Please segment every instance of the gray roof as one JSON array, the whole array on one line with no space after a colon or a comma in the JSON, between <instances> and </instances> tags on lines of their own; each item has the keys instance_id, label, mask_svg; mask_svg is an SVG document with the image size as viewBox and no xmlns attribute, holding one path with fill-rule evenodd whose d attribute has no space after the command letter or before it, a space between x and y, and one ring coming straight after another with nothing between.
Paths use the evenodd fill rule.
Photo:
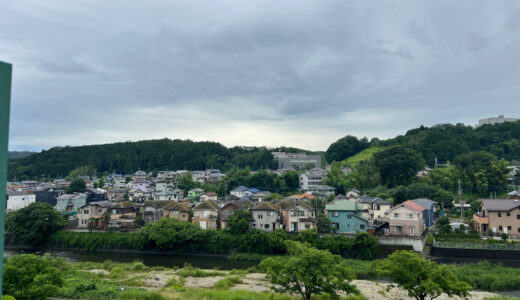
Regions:
<instances>
[{"instance_id":1,"label":"gray roof","mask_svg":"<svg viewBox=\"0 0 520 300\"><path fill-rule=\"evenodd\" d=\"M84 208L84 206L93 205L98 206L104 208L110 207L111 205L112 204L108 201L98 201L94 202L91 202L83 206Z\"/></svg>"},{"instance_id":2,"label":"gray roof","mask_svg":"<svg viewBox=\"0 0 520 300\"><path fill-rule=\"evenodd\" d=\"M237 191L235 192L243 191L247 191L250 189L244 186L240 186L232 190L232 192Z\"/></svg>"},{"instance_id":3,"label":"gray roof","mask_svg":"<svg viewBox=\"0 0 520 300\"><path fill-rule=\"evenodd\" d=\"M412 201L420 205L424 208L426 209L430 209L438 202L433 201L429 199L423 198L419 198Z\"/></svg>"},{"instance_id":4,"label":"gray roof","mask_svg":"<svg viewBox=\"0 0 520 300\"><path fill-rule=\"evenodd\" d=\"M510 211L515 208L519 206L520 206L520 201L517 199L482 199L482 208L488 211Z\"/></svg>"},{"instance_id":5,"label":"gray roof","mask_svg":"<svg viewBox=\"0 0 520 300\"><path fill-rule=\"evenodd\" d=\"M379 198L375 198L372 203L374 204L383 205L391 205L391 203L383 199Z\"/></svg>"},{"instance_id":6,"label":"gray roof","mask_svg":"<svg viewBox=\"0 0 520 300\"><path fill-rule=\"evenodd\" d=\"M369 196L365 194L366 195L361 196L359 200L360 203L374 203L372 202L376 199L374 199Z\"/></svg>"}]
</instances>

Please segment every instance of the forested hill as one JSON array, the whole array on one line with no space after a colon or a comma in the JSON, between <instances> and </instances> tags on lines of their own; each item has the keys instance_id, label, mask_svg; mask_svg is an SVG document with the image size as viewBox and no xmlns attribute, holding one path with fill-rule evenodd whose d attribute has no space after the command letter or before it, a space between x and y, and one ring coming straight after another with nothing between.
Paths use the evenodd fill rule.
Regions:
<instances>
[{"instance_id":1,"label":"forested hill","mask_svg":"<svg viewBox=\"0 0 520 300\"><path fill-rule=\"evenodd\" d=\"M25 179L45 175L52 178L65 176L72 170L80 166L91 165L100 173L110 173L114 171L124 174L132 173L138 170L177 170L181 169L194 170L202 170L210 168L217 168L223 170L227 170L234 166L242 168L248 167L254 170L266 168L277 169L277 164L270 151L304 151L293 148L285 148L269 149L262 147L239 147L227 148L219 143L211 142L196 142L188 140L176 140L162 139L145 141L71 147L55 147L24 158L9 161L9 178Z\"/></svg>"},{"instance_id":2,"label":"forested hill","mask_svg":"<svg viewBox=\"0 0 520 300\"><path fill-rule=\"evenodd\" d=\"M9 151L8 154L8 158L11 159L18 159L26 157L36 153L37 152L23 151Z\"/></svg>"},{"instance_id":3,"label":"forested hill","mask_svg":"<svg viewBox=\"0 0 520 300\"><path fill-rule=\"evenodd\" d=\"M382 141L377 139L367 140L366 138L358 139L352 136L347 136L330 145L326 154L326 158L328 162L344 160L368 148L377 146L382 148L397 145L408 146L422 155L428 165L433 166L436 158L440 164L449 161L453 162L456 156L460 154L476 151L482 151L491 153L500 158L510 161L513 160L520 160L520 121L493 125L485 125L475 128L461 124L442 124L431 127L422 126L418 128L407 131L405 135L401 135L394 138Z\"/></svg>"}]
</instances>

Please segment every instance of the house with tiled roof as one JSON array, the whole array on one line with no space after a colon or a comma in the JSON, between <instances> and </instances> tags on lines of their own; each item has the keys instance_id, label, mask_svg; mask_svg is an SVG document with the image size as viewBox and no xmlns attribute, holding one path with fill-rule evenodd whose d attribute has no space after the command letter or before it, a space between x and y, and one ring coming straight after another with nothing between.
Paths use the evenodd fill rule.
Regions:
<instances>
[{"instance_id":1,"label":"house with tiled roof","mask_svg":"<svg viewBox=\"0 0 520 300\"><path fill-rule=\"evenodd\" d=\"M285 199L280 201L275 205L277 206L281 215L282 224L282 228L286 230L287 232L296 233L303 230L315 228L316 223L315 220L315 212L313 208L304 200Z\"/></svg>"},{"instance_id":2,"label":"house with tiled roof","mask_svg":"<svg viewBox=\"0 0 520 300\"><path fill-rule=\"evenodd\" d=\"M240 186L230 191L230 194L241 198L250 196L254 193L247 187L243 186Z\"/></svg>"},{"instance_id":3,"label":"house with tiled roof","mask_svg":"<svg viewBox=\"0 0 520 300\"><path fill-rule=\"evenodd\" d=\"M201 201L211 200L215 201L218 200L218 196L217 193L213 192L206 192L200 196L199 199Z\"/></svg>"},{"instance_id":4,"label":"house with tiled roof","mask_svg":"<svg viewBox=\"0 0 520 300\"><path fill-rule=\"evenodd\" d=\"M183 202L170 202L164 206L163 209L163 217L166 217L178 219L178 220L188 222L190 219L191 206L189 203Z\"/></svg>"},{"instance_id":5,"label":"house with tiled roof","mask_svg":"<svg viewBox=\"0 0 520 300\"><path fill-rule=\"evenodd\" d=\"M345 233L362 232L366 232L368 224L368 220L362 216L362 205L353 199L343 199L339 198L334 200L327 204L325 208L326 214L331 221L333 229L337 232Z\"/></svg>"},{"instance_id":6,"label":"house with tiled roof","mask_svg":"<svg viewBox=\"0 0 520 300\"><path fill-rule=\"evenodd\" d=\"M363 210L362 216L372 222L377 221L386 221L386 212L392 208L392 204L389 202L380 198L373 198L366 195L362 195L357 201L362 204Z\"/></svg>"},{"instance_id":7,"label":"house with tiled roof","mask_svg":"<svg viewBox=\"0 0 520 300\"><path fill-rule=\"evenodd\" d=\"M389 234L395 236L421 236L427 228L424 224L424 220L423 215L424 207L410 200L408 200L387 211L389 223Z\"/></svg>"},{"instance_id":8,"label":"house with tiled roof","mask_svg":"<svg viewBox=\"0 0 520 300\"><path fill-rule=\"evenodd\" d=\"M90 219L93 219L95 229L103 229L102 215L108 210L110 209L111 203L108 201L98 201L96 202L91 202L84 205L78 210L78 228L87 229L88 225Z\"/></svg>"},{"instance_id":9,"label":"house with tiled roof","mask_svg":"<svg viewBox=\"0 0 520 300\"><path fill-rule=\"evenodd\" d=\"M419 198L412 201L420 205L424 208L423 213L424 223L426 227L427 228L428 228L435 225L435 221L434 218L436 210L436 206L437 202L424 198Z\"/></svg>"},{"instance_id":10,"label":"house with tiled roof","mask_svg":"<svg viewBox=\"0 0 520 300\"><path fill-rule=\"evenodd\" d=\"M227 203L221 207L221 214L220 219L221 225L221 229L223 229L227 228L227 225L229 221L235 212L240 211L248 211L249 213L249 208L253 206L253 202L249 200L245 199L241 199L239 200L232 201Z\"/></svg>"},{"instance_id":11,"label":"house with tiled roof","mask_svg":"<svg viewBox=\"0 0 520 300\"><path fill-rule=\"evenodd\" d=\"M198 203L192 210L193 214L192 223L198 224L202 230L203 229L216 230L218 221L219 213L219 208L218 204L210 200L209 200Z\"/></svg>"},{"instance_id":12,"label":"house with tiled roof","mask_svg":"<svg viewBox=\"0 0 520 300\"><path fill-rule=\"evenodd\" d=\"M251 208L252 217L251 228L256 228L262 230L266 232L271 232L281 227L281 219L280 215L276 206L269 202L261 202Z\"/></svg>"},{"instance_id":13,"label":"house with tiled roof","mask_svg":"<svg viewBox=\"0 0 520 300\"><path fill-rule=\"evenodd\" d=\"M474 224L475 228L479 233L484 234L491 233L499 235L505 233L512 237L519 238L520 236L520 199L481 199L481 207L479 212L473 216Z\"/></svg>"}]
</instances>

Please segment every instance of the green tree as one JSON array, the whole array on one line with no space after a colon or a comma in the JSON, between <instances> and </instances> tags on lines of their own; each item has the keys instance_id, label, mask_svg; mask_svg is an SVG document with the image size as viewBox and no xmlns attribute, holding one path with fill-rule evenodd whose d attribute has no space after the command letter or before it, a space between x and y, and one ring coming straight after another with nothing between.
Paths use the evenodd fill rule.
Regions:
<instances>
[{"instance_id":1,"label":"green tree","mask_svg":"<svg viewBox=\"0 0 520 300\"><path fill-rule=\"evenodd\" d=\"M3 290L4 294L9 294L20 300L42 300L55 295L56 293L63 284L63 280L60 272L47 258L43 258L32 254L21 254L4 258L3 283Z\"/></svg>"},{"instance_id":2,"label":"green tree","mask_svg":"<svg viewBox=\"0 0 520 300\"><path fill-rule=\"evenodd\" d=\"M354 249L356 250L358 258L365 260L370 260L374 259L377 248L377 239L373 236L365 232L361 232L356 234L354 241Z\"/></svg>"},{"instance_id":3,"label":"green tree","mask_svg":"<svg viewBox=\"0 0 520 300\"><path fill-rule=\"evenodd\" d=\"M436 223L435 226L439 231L439 233L444 234L449 233L452 231L452 227L451 227L449 218L445 216L438 218Z\"/></svg>"},{"instance_id":4,"label":"green tree","mask_svg":"<svg viewBox=\"0 0 520 300\"><path fill-rule=\"evenodd\" d=\"M66 192L67 194L78 193L82 193L86 191L86 184L84 180L82 179L73 179L68 187L67 186Z\"/></svg>"},{"instance_id":5,"label":"green tree","mask_svg":"<svg viewBox=\"0 0 520 300\"><path fill-rule=\"evenodd\" d=\"M193 180L191 172L188 172L184 174L180 176L181 177L177 179L177 188L184 190L185 193L191 189L198 187L198 183L194 181Z\"/></svg>"},{"instance_id":6,"label":"green tree","mask_svg":"<svg viewBox=\"0 0 520 300\"><path fill-rule=\"evenodd\" d=\"M410 147L402 146L393 146L374 154L374 161L375 165L378 170L381 177L382 183L390 187L402 185L410 184L415 177L418 171L424 168L425 163L420 154L419 154Z\"/></svg>"},{"instance_id":7,"label":"green tree","mask_svg":"<svg viewBox=\"0 0 520 300\"><path fill-rule=\"evenodd\" d=\"M96 227L97 223L96 219L95 219L92 217L90 217L87 224L87 230L88 228L89 232L92 232Z\"/></svg>"},{"instance_id":8,"label":"green tree","mask_svg":"<svg viewBox=\"0 0 520 300\"><path fill-rule=\"evenodd\" d=\"M372 159L360 162L352 171L348 177L351 182L351 185L356 188L363 192L369 189L379 186L381 183L381 178L379 173Z\"/></svg>"},{"instance_id":9,"label":"green tree","mask_svg":"<svg viewBox=\"0 0 520 300\"><path fill-rule=\"evenodd\" d=\"M453 272L453 267L446 265L439 265L422 257L418 254L411 251L396 251L390 255L387 259L376 262L376 269L379 274L383 276L387 276L394 282L402 288L407 291L409 296L419 300L423 300L427 297L431 299L437 298L443 293L453 296L468 297L471 290L471 286L465 282L458 279Z\"/></svg>"},{"instance_id":10,"label":"green tree","mask_svg":"<svg viewBox=\"0 0 520 300\"><path fill-rule=\"evenodd\" d=\"M299 176L298 172L294 171L288 171L281 176L281 179L284 181L286 189L289 191L299 190Z\"/></svg>"},{"instance_id":11,"label":"green tree","mask_svg":"<svg viewBox=\"0 0 520 300\"><path fill-rule=\"evenodd\" d=\"M369 147L370 145L366 137L359 140L357 139L359 138L349 135L342 138L330 145L326 152L325 156L328 163L332 163L334 161L341 161L351 156L356 154Z\"/></svg>"},{"instance_id":12,"label":"green tree","mask_svg":"<svg viewBox=\"0 0 520 300\"><path fill-rule=\"evenodd\" d=\"M66 225L66 220L47 203L35 202L26 207L10 213L7 215L6 222L6 231L13 235L15 239L23 243L36 246L43 245L52 234L61 229Z\"/></svg>"},{"instance_id":13,"label":"green tree","mask_svg":"<svg viewBox=\"0 0 520 300\"><path fill-rule=\"evenodd\" d=\"M70 180L80 177L78 176L88 176L90 177L95 176L95 175L97 171L95 167L91 165L85 165L76 168L70 171L67 177L67 179L71 179Z\"/></svg>"},{"instance_id":14,"label":"green tree","mask_svg":"<svg viewBox=\"0 0 520 300\"><path fill-rule=\"evenodd\" d=\"M101 222L104 230L107 230L108 228L109 223L111 219L111 215L109 210L108 209L102 214L101 218Z\"/></svg>"},{"instance_id":15,"label":"green tree","mask_svg":"<svg viewBox=\"0 0 520 300\"><path fill-rule=\"evenodd\" d=\"M326 180L326 184L336 188L336 194L343 194L352 188L352 184L347 175L341 170L341 166L339 162L335 162L331 164L331 168L327 175Z\"/></svg>"},{"instance_id":16,"label":"green tree","mask_svg":"<svg viewBox=\"0 0 520 300\"><path fill-rule=\"evenodd\" d=\"M305 300L310 300L312 295L326 293L336 298L339 291L347 293L359 294L359 291L350 283L355 277L354 272L348 268L346 264L340 256L331 254L329 251L316 249L308 245L292 241L286 241L289 257L270 257L261 262L260 267L266 271L268 277L273 285L272 289L279 293L299 294Z\"/></svg>"},{"instance_id":17,"label":"green tree","mask_svg":"<svg viewBox=\"0 0 520 300\"><path fill-rule=\"evenodd\" d=\"M238 235L243 234L248 231L250 222L252 221L251 213L249 211L245 210L239 210L234 212L229 220L227 225L227 229L230 233L234 235Z\"/></svg>"},{"instance_id":18,"label":"green tree","mask_svg":"<svg viewBox=\"0 0 520 300\"><path fill-rule=\"evenodd\" d=\"M106 177L102 176L97 183L98 188L102 189L103 187L104 189L105 182L105 178Z\"/></svg>"},{"instance_id":19,"label":"green tree","mask_svg":"<svg viewBox=\"0 0 520 300\"><path fill-rule=\"evenodd\" d=\"M331 222L329 218L324 214L323 213L319 213L316 217L316 225L318 233L330 233L331 231Z\"/></svg>"}]
</instances>

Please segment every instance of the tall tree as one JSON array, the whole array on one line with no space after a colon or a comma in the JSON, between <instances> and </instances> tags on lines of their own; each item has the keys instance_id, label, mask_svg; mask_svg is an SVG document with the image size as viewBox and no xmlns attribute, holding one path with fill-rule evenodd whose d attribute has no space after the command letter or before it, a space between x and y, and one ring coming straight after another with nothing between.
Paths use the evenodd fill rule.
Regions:
<instances>
[{"instance_id":1,"label":"tall tree","mask_svg":"<svg viewBox=\"0 0 520 300\"><path fill-rule=\"evenodd\" d=\"M77 193L81 193L86 191L86 184L84 180L79 178L77 179L73 179L68 187L67 186L66 193L68 194Z\"/></svg>"},{"instance_id":2,"label":"tall tree","mask_svg":"<svg viewBox=\"0 0 520 300\"><path fill-rule=\"evenodd\" d=\"M471 290L471 286L465 282L458 279L453 272L453 267L446 265L438 265L434 262L426 259L412 251L396 251L390 255L387 259L376 263L376 270L380 275L387 276L394 282L402 288L407 291L409 296L419 300L423 300L427 298L434 299L445 293L449 296L453 296L468 297Z\"/></svg>"},{"instance_id":3,"label":"tall tree","mask_svg":"<svg viewBox=\"0 0 520 300\"><path fill-rule=\"evenodd\" d=\"M419 154L411 148L403 146L394 146L374 154L374 159L375 165L381 176L382 183L391 187L408 184L415 178L418 171L424 168L425 162Z\"/></svg>"},{"instance_id":4,"label":"tall tree","mask_svg":"<svg viewBox=\"0 0 520 300\"><path fill-rule=\"evenodd\" d=\"M334 161L341 161L351 156L356 154L370 146L370 144L366 137L359 140L356 136L347 135L330 145L327 150L325 155L327 162L331 163Z\"/></svg>"}]
</instances>

